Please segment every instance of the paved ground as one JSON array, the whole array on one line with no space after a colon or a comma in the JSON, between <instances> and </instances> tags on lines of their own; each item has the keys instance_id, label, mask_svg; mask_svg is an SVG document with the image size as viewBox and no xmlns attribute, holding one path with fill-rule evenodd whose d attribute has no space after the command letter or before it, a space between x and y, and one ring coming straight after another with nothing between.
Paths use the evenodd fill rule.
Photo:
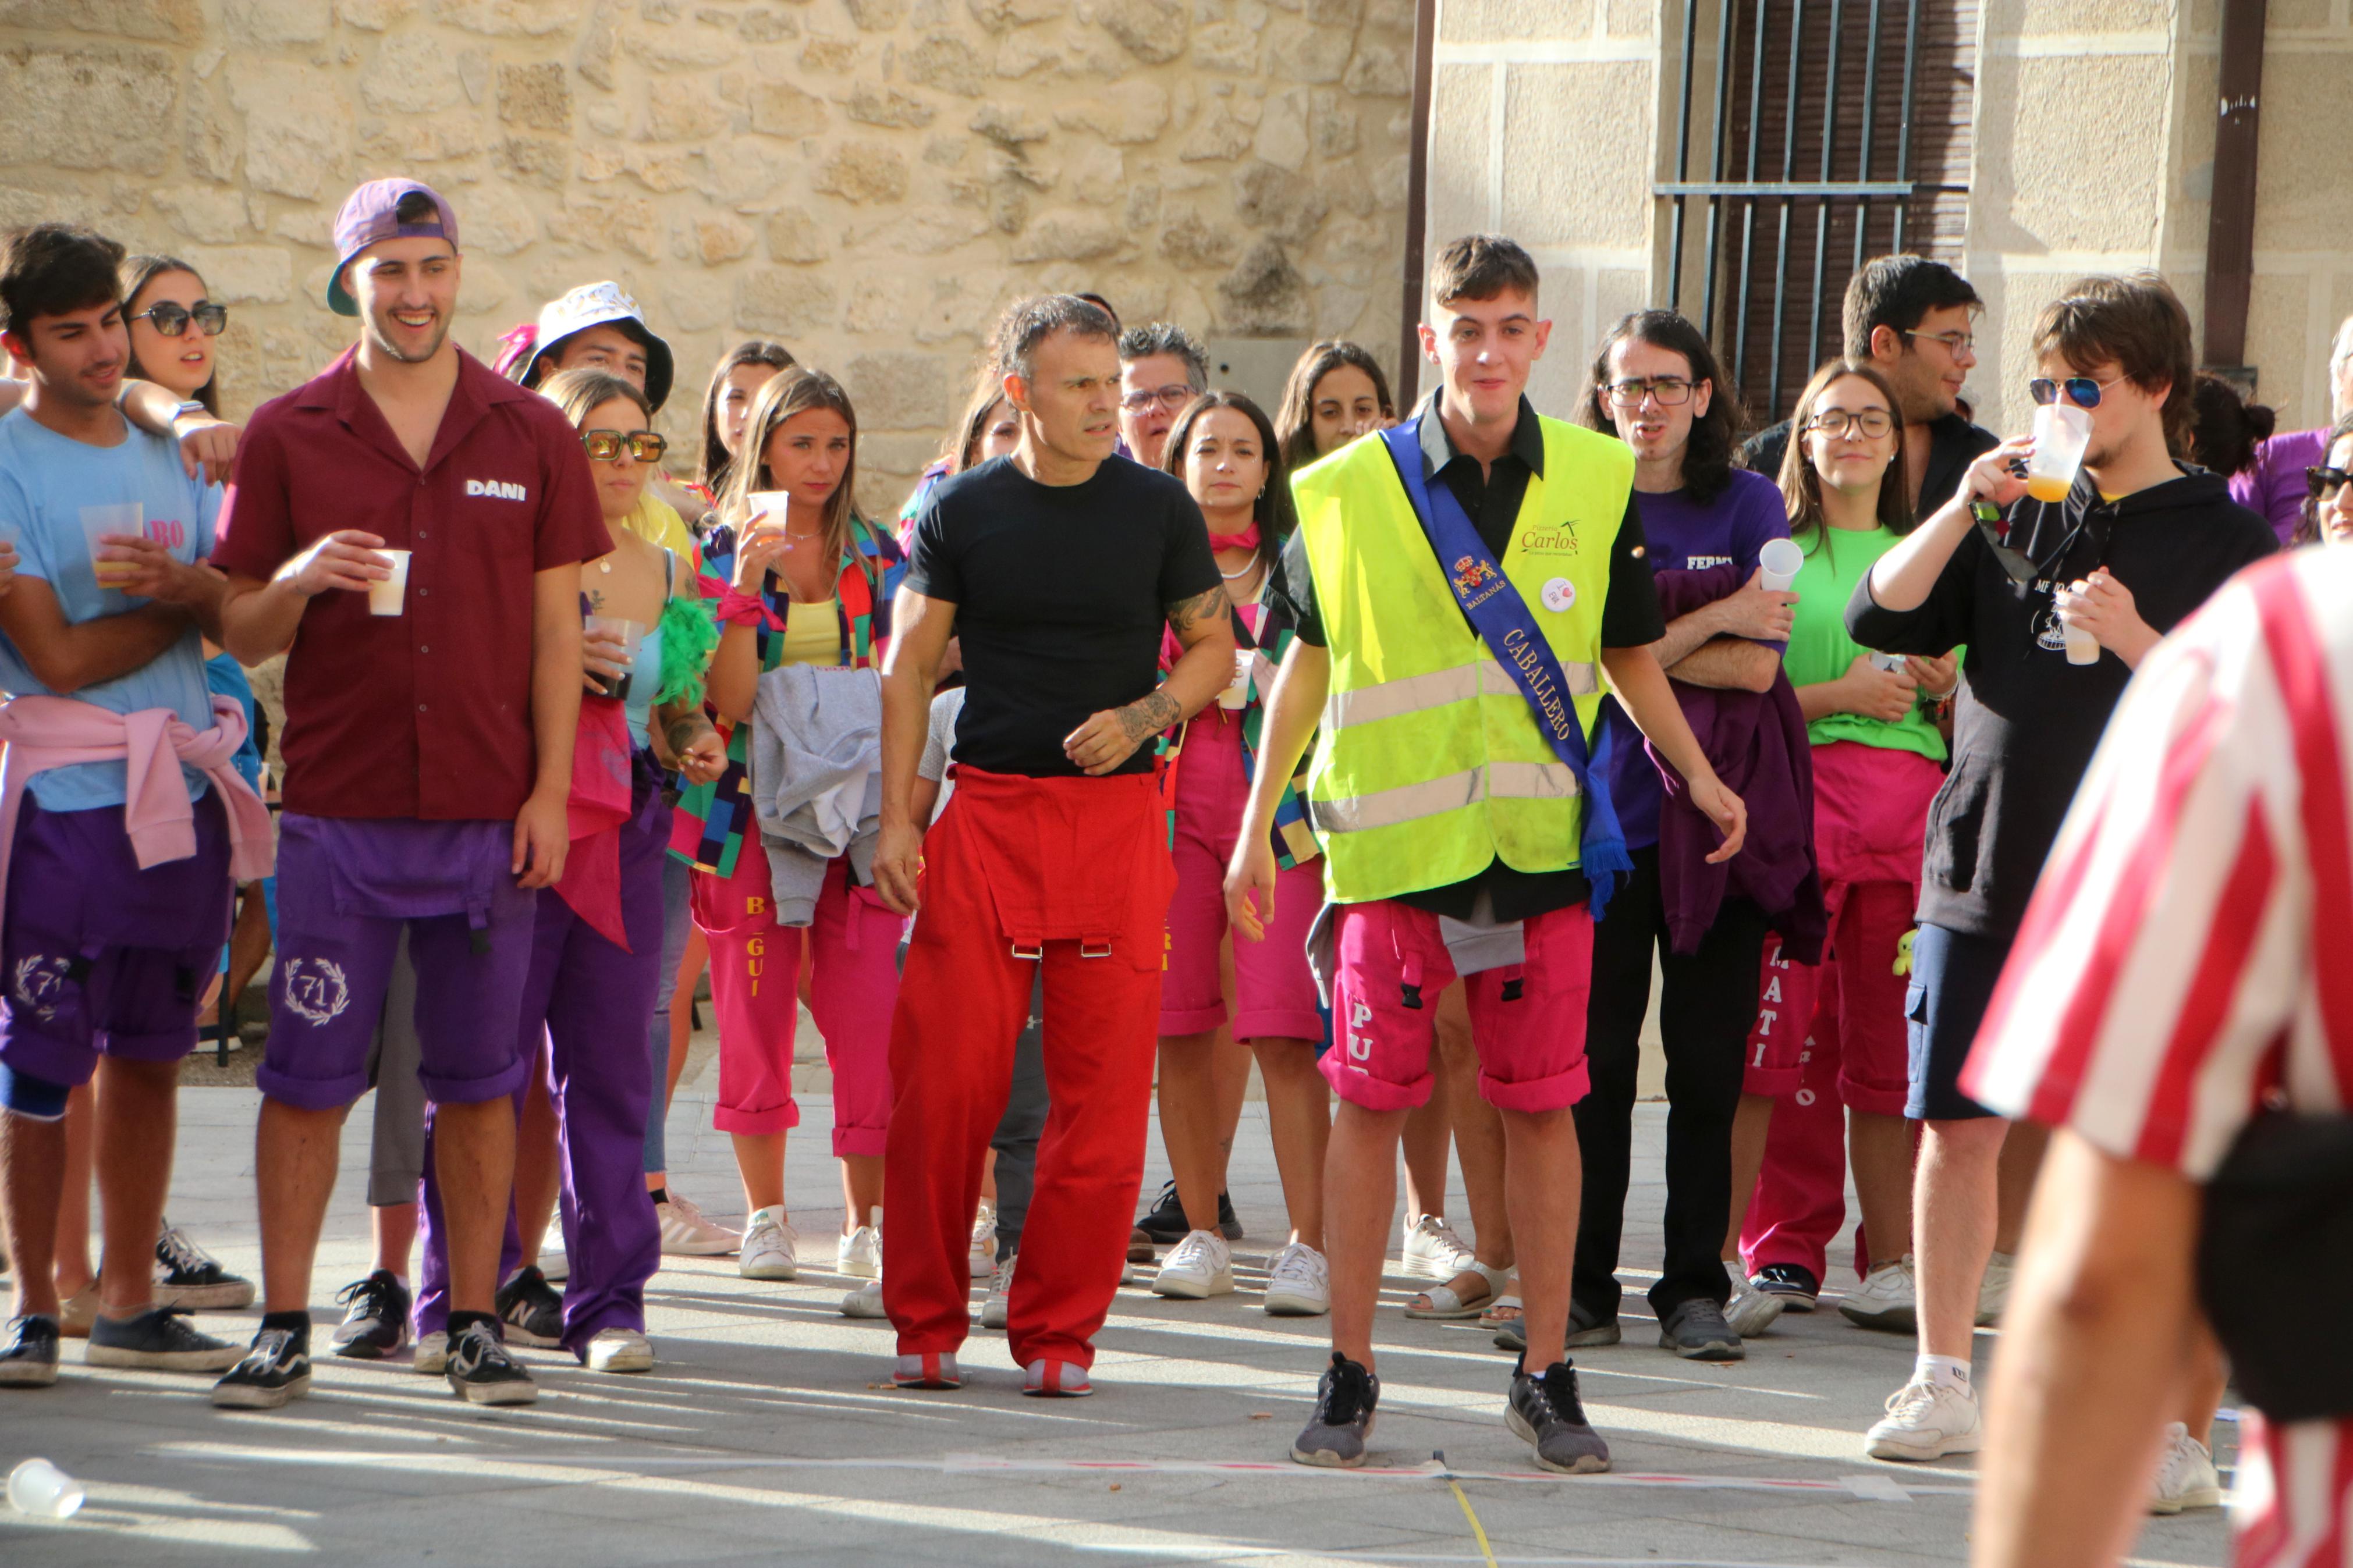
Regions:
<instances>
[{"instance_id":1,"label":"paved ground","mask_svg":"<svg viewBox=\"0 0 2353 1568\"><path fill-rule=\"evenodd\" d=\"M1909 1342L1855 1330L1831 1311L1786 1319L1742 1363L1716 1370L1678 1361L1651 1346L1642 1277L1628 1271L1627 1343L1582 1357L1588 1408L1615 1449L1610 1477L1569 1479L1538 1473L1499 1420L1507 1360L1472 1328L1383 1317L1380 1472L1311 1471L1283 1459L1324 1357L1319 1320L1268 1320L1257 1294L1282 1212L1260 1110L1251 1104L1231 1189L1246 1226L1241 1289L1207 1303L1169 1303L1139 1288L1123 1291L1103 1338L1093 1400L1044 1404L1023 1399L999 1333L976 1331L960 1394L901 1394L888 1387L888 1326L840 1319L831 1262L839 1193L822 1133L794 1139L789 1183L803 1236L803 1279L784 1286L742 1280L729 1260L687 1261L657 1276L648 1300L661 1366L647 1377L592 1376L555 1355L529 1352L548 1392L535 1408L496 1414L467 1408L405 1365L322 1362L311 1399L275 1415L216 1414L203 1401L204 1380L69 1368L57 1388L0 1404L0 1468L38 1452L88 1483L90 1504L67 1525L35 1524L0 1507L0 1563L252 1563L317 1552L348 1563L419 1562L987 1563L1088 1563L1883 1564L1963 1562L1972 1470L1960 1463L1904 1468L1865 1461L1858 1436L1909 1370ZM254 1271L249 1089L187 1090L171 1214L231 1264ZM724 1140L710 1131L707 1082L682 1090L670 1120L674 1184L722 1217L741 1207ZM365 1267L364 1102L351 1122L315 1297L324 1326L333 1291ZM2146 1564L2217 1564L2225 1552L2222 1521L2212 1512L2152 1522L2138 1549ZM1629 1257L1653 1260L1662 1106L1643 1105ZM205 1326L243 1338L251 1318L222 1314ZM826 1101L810 1099L805 1126L828 1126ZM1386 1297L1400 1304L1415 1287L1398 1276Z\"/></svg>"}]
</instances>

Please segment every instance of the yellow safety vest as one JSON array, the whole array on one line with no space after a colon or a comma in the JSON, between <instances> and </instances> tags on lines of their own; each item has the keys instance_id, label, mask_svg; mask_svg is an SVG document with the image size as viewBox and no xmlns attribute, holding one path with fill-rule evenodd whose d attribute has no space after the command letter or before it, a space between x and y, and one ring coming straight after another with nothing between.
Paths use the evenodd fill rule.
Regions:
<instances>
[{"instance_id":1,"label":"yellow safety vest","mask_svg":"<svg viewBox=\"0 0 2353 1568\"><path fill-rule=\"evenodd\" d=\"M1367 901L1450 885L1476 875L1495 858L1522 872L1556 872L1578 866L1582 809L1575 777L1540 732L1519 686L1469 625L1413 510L1384 441L1361 438L1293 476L1298 517L1331 661L1330 683L1309 776L1309 810L1324 848L1326 897L1336 902ZM1634 456L1621 441L1543 417L1544 474L1531 477L1501 568L1527 605L1561 667L1589 743L1604 691L1598 663L1612 547L1631 492ZM1468 558L1448 570L1476 571Z\"/></svg>"}]
</instances>

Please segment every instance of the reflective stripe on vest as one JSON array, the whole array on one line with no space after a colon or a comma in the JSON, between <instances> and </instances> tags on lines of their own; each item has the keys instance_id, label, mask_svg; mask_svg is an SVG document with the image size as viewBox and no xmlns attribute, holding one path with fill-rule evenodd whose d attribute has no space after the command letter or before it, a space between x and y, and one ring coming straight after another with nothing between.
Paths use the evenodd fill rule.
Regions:
<instances>
[{"instance_id":1,"label":"reflective stripe on vest","mask_svg":"<svg viewBox=\"0 0 2353 1568\"><path fill-rule=\"evenodd\" d=\"M1475 665L1445 669L1331 694L1322 714L1321 726L1334 730L1373 722L1485 695L1522 695L1514 680L1498 661L1486 658ZM1572 697L1594 696L1602 690L1597 667L1590 662L1564 662L1561 667Z\"/></svg>"},{"instance_id":2,"label":"reflective stripe on vest","mask_svg":"<svg viewBox=\"0 0 2353 1568\"><path fill-rule=\"evenodd\" d=\"M1567 799L1577 794L1575 775L1565 763L1497 762L1444 777L1351 798L1311 802L1311 810L1317 828L1327 834L1339 834L1395 826L1496 798Z\"/></svg>"}]
</instances>

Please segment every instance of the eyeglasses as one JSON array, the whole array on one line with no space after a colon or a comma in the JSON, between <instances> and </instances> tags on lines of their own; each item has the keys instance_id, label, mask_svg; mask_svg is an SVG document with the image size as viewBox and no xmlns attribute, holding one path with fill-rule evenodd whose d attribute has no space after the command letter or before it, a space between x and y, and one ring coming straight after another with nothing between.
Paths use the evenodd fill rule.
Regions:
<instances>
[{"instance_id":1,"label":"eyeglasses","mask_svg":"<svg viewBox=\"0 0 2353 1568\"><path fill-rule=\"evenodd\" d=\"M1875 439L1886 437L1894 427L1893 416L1887 409L1869 406L1861 410L1825 409L1814 413L1808 422L1810 429L1835 437L1844 437L1858 434L1863 438Z\"/></svg>"},{"instance_id":2,"label":"eyeglasses","mask_svg":"<svg viewBox=\"0 0 2353 1568\"><path fill-rule=\"evenodd\" d=\"M1618 407L1637 408L1648 396L1662 406L1679 406L1690 401L1695 386L1692 381L1677 377L1658 377L1647 379L1625 379L1609 384L1607 390L1610 402Z\"/></svg>"},{"instance_id":3,"label":"eyeglasses","mask_svg":"<svg viewBox=\"0 0 2353 1568\"><path fill-rule=\"evenodd\" d=\"M2101 404L2104 389L2126 379L2123 373L2105 381L2098 381L2087 376L2071 376L2061 381L2046 377L2035 377L2029 384L2030 397L2038 405L2052 405L2063 389L2070 402L2085 410L2096 408Z\"/></svg>"},{"instance_id":4,"label":"eyeglasses","mask_svg":"<svg viewBox=\"0 0 2353 1568\"><path fill-rule=\"evenodd\" d=\"M130 319L149 321L156 331L167 338L184 335L192 319L206 336L217 336L225 330L227 318L227 307L208 300L200 300L193 309L170 301L160 302Z\"/></svg>"},{"instance_id":5,"label":"eyeglasses","mask_svg":"<svg viewBox=\"0 0 2353 1568\"><path fill-rule=\"evenodd\" d=\"M2347 484L2353 481L2353 475L2344 469L2327 466L2315 466L2305 469L2309 497L2316 502L2327 503L2334 500Z\"/></svg>"},{"instance_id":6,"label":"eyeglasses","mask_svg":"<svg viewBox=\"0 0 2353 1568\"><path fill-rule=\"evenodd\" d=\"M1974 353L1974 336L1968 331L1951 331L1940 332L1926 332L1916 331L1905 331L1901 333L1904 337L1938 342L1945 346L1948 353L1955 355L1964 353Z\"/></svg>"},{"instance_id":7,"label":"eyeglasses","mask_svg":"<svg viewBox=\"0 0 2353 1568\"><path fill-rule=\"evenodd\" d=\"M581 433L581 439L588 456L594 461L609 462L617 459L625 448L638 463L651 464L659 461L667 449L666 437L649 430L627 434L609 430L590 430Z\"/></svg>"},{"instance_id":8,"label":"eyeglasses","mask_svg":"<svg viewBox=\"0 0 2353 1568\"><path fill-rule=\"evenodd\" d=\"M1141 413L1156 405L1170 411L1180 409L1198 395L1189 384L1174 384L1155 389L1140 389L1125 394L1121 400L1121 408L1132 413Z\"/></svg>"}]
</instances>

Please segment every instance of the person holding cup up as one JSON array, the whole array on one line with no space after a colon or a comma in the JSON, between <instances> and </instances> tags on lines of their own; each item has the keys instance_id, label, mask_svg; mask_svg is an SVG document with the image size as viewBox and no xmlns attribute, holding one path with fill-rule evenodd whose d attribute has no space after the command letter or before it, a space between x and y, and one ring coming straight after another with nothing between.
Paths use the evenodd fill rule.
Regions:
<instances>
[{"instance_id":1,"label":"person holding cup up","mask_svg":"<svg viewBox=\"0 0 2353 1568\"><path fill-rule=\"evenodd\" d=\"M2085 278L2044 309L2033 329L2035 402L2079 410L2090 426L2081 462L2063 501L2046 505L2029 497L2039 441L2015 437L1977 459L1943 509L1880 556L1847 606L1848 631L1862 647L1934 658L1966 644L1951 771L1931 810L1913 961L1906 1115L1926 1124L1914 1198L1919 1355L1913 1376L1867 1440L1874 1458L1923 1460L1978 1448L1981 1432L1970 1366L1973 1326L1999 1316L2041 1137L2019 1133L1960 1089L1957 1078L2059 825L2131 671L2156 643L2242 567L2277 548L2270 525L2230 500L2224 478L2184 467L2195 369L2190 325L2180 301L2158 277L2146 275ZM2101 655L2087 666L2069 659L2068 632L2090 633ZM2202 1394L2184 1418L2193 1435L2203 1431L2213 1404Z\"/></svg>"}]
</instances>

